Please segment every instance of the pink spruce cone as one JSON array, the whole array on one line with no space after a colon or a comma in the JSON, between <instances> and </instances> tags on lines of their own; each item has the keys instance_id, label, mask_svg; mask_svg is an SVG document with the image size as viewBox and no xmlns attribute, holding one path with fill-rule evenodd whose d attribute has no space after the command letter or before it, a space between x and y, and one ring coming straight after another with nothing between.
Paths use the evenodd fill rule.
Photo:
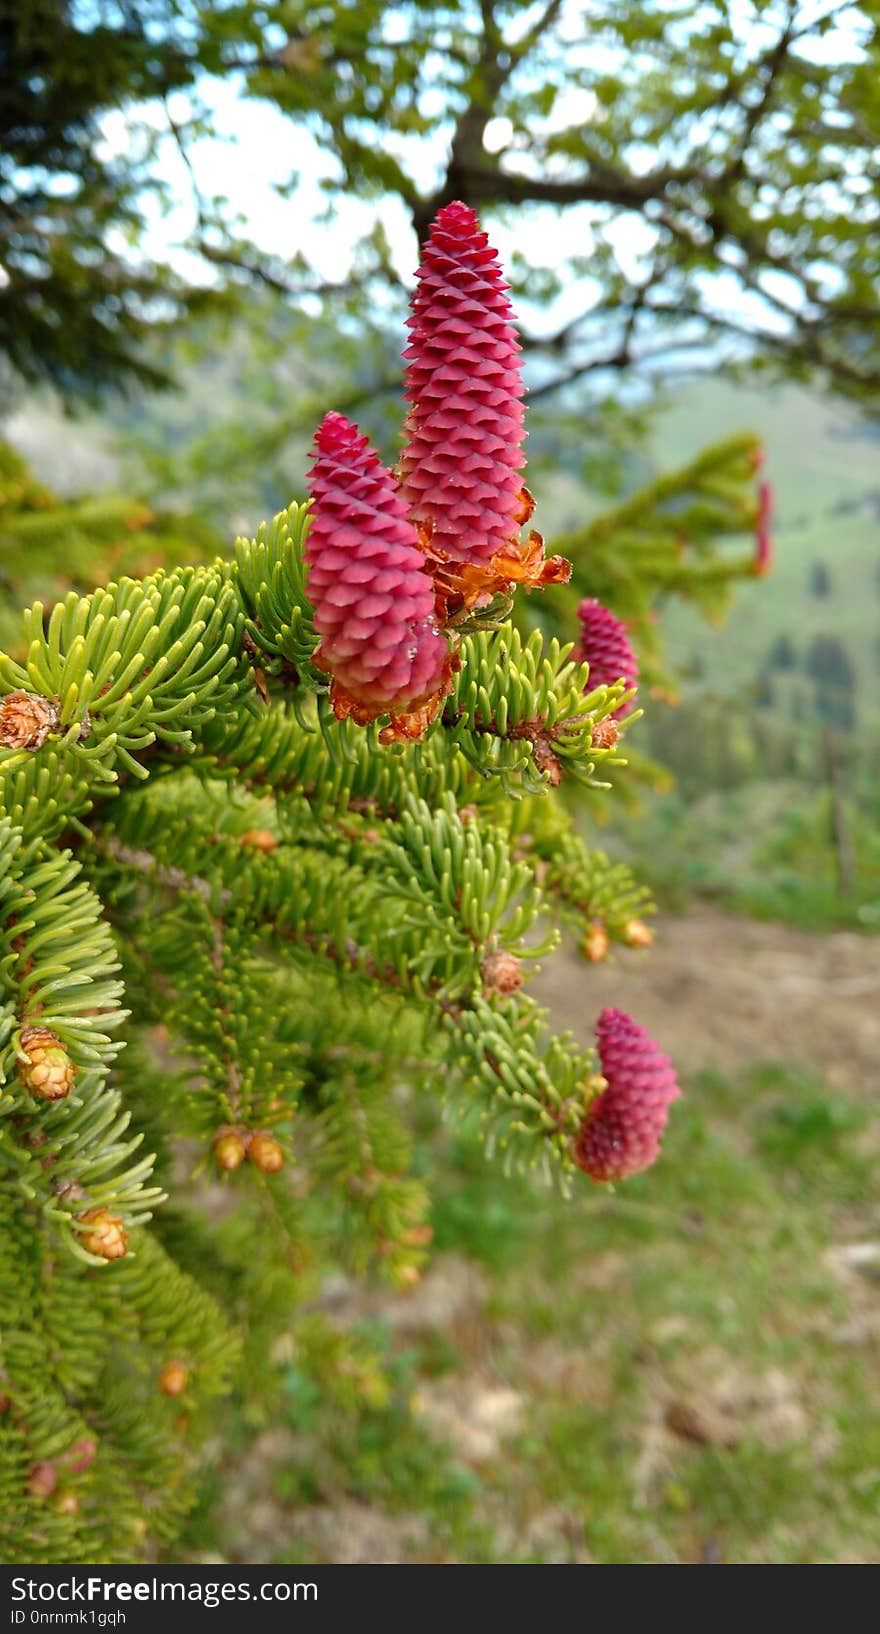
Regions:
<instances>
[{"instance_id":1,"label":"pink spruce cone","mask_svg":"<svg viewBox=\"0 0 880 1634\"><path fill-rule=\"evenodd\" d=\"M602 685L609 685L623 678L629 688L637 684L639 671L638 662L622 622L595 598L581 600L577 613L581 626L581 636L573 656L578 661L589 663L589 689ZM623 718L633 706L630 699L613 712L613 718Z\"/></svg>"},{"instance_id":2,"label":"pink spruce cone","mask_svg":"<svg viewBox=\"0 0 880 1634\"><path fill-rule=\"evenodd\" d=\"M408 520L393 477L355 425L339 413L328 413L316 432L314 461L308 486L314 506L304 554L309 567L308 591L315 610L315 625L322 639L318 658L366 719L391 711L415 710L443 686L449 663L449 648L435 626L433 585L415 529Z\"/></svg>"},{"instance_id":3,"label":"pink spruce cone","mask_svg":"<svg viewBox=\"0 0 880 1634\"><path fill-rule=\"evenodd\" d=\"M774 492L771 483L765 480L759 484L759 502L756 532L756 546L753 566L756 576L763 576L770 571L772 564L773 545L771 527L774 508Z\"/></svg>"},{"instance_id":4,"label":"pink spruce cone","mask_svg":"<svg viewBox=\"0 0 880 1634\"><path fill-rule=\"evenodd\" d=\"M642 1027L623 1011L605 1008L600 1015L596 1031L601 1070L608 1086L590 1106L572 1147L574 1160L593 1179L600 1182L624 1179L649 1167L657 1158L671 1103L681 1095L670 1060Z\"/></svg>"},{"instance_id":5,"label":"pink spruce cone","mask_svg":"<svg viewBox=\"0 0 880 1634\"><path fill-rule=\"evenodd\" d=\"M471 208L454 201L437 214L424 249L408 324L412 338L403 358L407 359L406 395L411 405L406 424L408 440L400 462L401 490L412 518L429 531L432 549L458 562L484 564L517 537L524 515L521 472L524 465L523 387L511 306L497 257Z\"/></svg>"}]
</instances>

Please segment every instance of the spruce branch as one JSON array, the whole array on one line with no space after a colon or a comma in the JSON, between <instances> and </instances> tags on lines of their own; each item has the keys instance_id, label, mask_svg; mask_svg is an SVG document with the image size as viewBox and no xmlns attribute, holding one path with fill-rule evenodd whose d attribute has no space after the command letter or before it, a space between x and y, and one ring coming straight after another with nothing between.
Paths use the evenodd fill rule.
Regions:
<instances>
[{"instance_id":1,"label":"spruce branch","mask_svg":"<svg viewBox=\"0 0 880 1634\"><path fill-rule=\"evenodd\" d=\"M527 528L533 503L521 482L522 407L516 348L496 258L470 210L455 204L433 226L414 306L406 448L394 473L340 414L327 414L317 432L309 506L290 507L224 559L129 578L25 612L14 654L0 655L0 1390L11 1429L0 1448L0 1500L12 1493L32 1558L140 1557L148 1547L140 1499L151 1513L152 1544L171 1537L191 1497L195 1452L259 1308L313 1296L327 1261L380 1270L403 1289L416 1281L430 1241L428 1188L415 1168L405 1089L477 1125L493 1158L571 1188L579 1169L604 1183L652 1163L676 1088L670 1065L631 1018L600 1019L596 1051L554 1031L527 991L527 972L556 944L558 918L589 944L647 945L649 903L628 870L586 847L558 787L603 789L637 720L635 659L617 619L606 610L582 663L567 639L519 632L514 609L523 592L565 585L570 567ZM697 571L709 582L718 569L703 545L742 505L741 447L623 506L613 529L594 523L589 550L602 570L667 583L684 494ZM630 1043L645 1066L644 1081L628 1069ZM210 1227L194 1224L208 1193Z\"/></svg>"}]
</instances>

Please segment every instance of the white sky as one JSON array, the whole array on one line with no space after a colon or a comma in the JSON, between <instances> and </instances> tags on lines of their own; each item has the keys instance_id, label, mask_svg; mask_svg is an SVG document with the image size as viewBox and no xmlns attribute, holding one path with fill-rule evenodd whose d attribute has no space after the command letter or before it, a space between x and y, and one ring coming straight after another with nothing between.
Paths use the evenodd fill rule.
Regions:
<instances>
[{"instance_id":1,"label":"white sky","mask_svg":"<svg viewBox=\"0 0 880 1634\"><path fill-rule=\"evenodd\" d=\"M307 130L269 103L245 98L239 74L202 80L198 98L210 111L216 135L195 140L188 148L194 178L204 198L226 197L229 217L240 219L241 232L262 252L290 261L308 238L308 257L322 280L344 278L354 244L381 220L400 275L407 280L414 274L417 252L407 212L396 198L367 204L351 196L337 197L332 221L319 221L328 201L319 181L333 175L335 161L322 151ZM147 202L147 253L172 262L195 283L213 276L205 263L182 248L197 222L192 180L171 134L161 138L160 164L174 202L164 212L155 198ZM531 235L543 264L553 266L572 254L588 255L594 239L595 208L588 205L565 209L541 208L539 225ZM628 278L634 278L651 241L651 229L640 216L622 212L602 228ZM449 138L448 130L438 127L436 140L407 145L406 157L418 184L428 190L441 169ZM755 318L783 327L756 298L744 296L734 275L720 274L712 283L713 297L722 309ZM851 56L858 48L853 12L839 16L837 29L815 45L823 59ZM577 89L562 92L552 113L554 125L589 120L596 104L591 92ZM125 150L137 137L124 113L112 113L102 122L107 154ZM542 319L551 328L584 309L586 288L581 282ZM498 223L493 223L493 240L504 263L521 243ZM488 151L500 151L511 133L508 120L491 120L486 143ZM175 122L184 127L189 114L189 96L177 92L168 103ZM158 132L167 129L166 111L158 104L138 112ZM804 0L804 19L825 14L831 7L831 0ZM299 180L295 196L282 200L275 189L296 173ZM756 51L767 48L764 25L752 27ZM535 310L523 312L533 330L542 322L541 314ZM735 0L744 17L753 15L749 0ZM577 7L579 27L582 35L582 7Z\"/></svg>"}]
</instances>

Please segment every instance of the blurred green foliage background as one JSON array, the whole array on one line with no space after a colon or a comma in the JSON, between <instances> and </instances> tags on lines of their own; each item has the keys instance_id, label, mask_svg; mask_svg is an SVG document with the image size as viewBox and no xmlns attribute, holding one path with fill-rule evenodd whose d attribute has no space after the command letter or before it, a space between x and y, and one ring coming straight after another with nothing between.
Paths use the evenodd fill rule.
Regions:
<instances>
[{"instance_id":1,"label":"blurred green foliage background","mask_svg":"<svg viewBox=\"0 0 880 1634\"><path fill-rule=\"evenodd\" d=\"M0 13L6 158L0 171L0 346L6 359L0 451L0 644L23 601L215 554L301 490L310 429L327 406L349 409L392 457L400 404L386 383L400 344L401 275L384 205L401 204L413 262L416 228L443 198L461 192L516 242L511 271L532 328L530 479L550 542L727 435L758 433L776 496L773 573L741 585L723 622L669 596L655 608L676 688L651 697L632 740L645 772L627 812L600 829L603 847L634 860L668 912L651 955L628 953L600 974L609 1003L654 993L658 1034L673 1033L686 1092L657 1169L616 1195L560 1205L493 1173L472 1143L419 1113L423 1161L439 1169L432 1269L409 1297L338 1279L272 1345L255 1325L250 1387L219 1422L199 1507L180 1547L181 1559L801 1563L876 1559L880 1486L880 1218L877 1211L877 931L880 926L880 507L876 147L880 139L875 8L769 4L593 7L593 59L580 6L168 5L91 7L45 1ZM202 190L187 154L212 129L211 87L234 82L237 108L269 105L329 160L328 209L355 195L374 213L339 280L312 266L307 218L286 257ZM156 227L143 206L159 171L173 211L190 186L197 278L151 250L134 274L128 256ZM576 1025L593 975L572 951L564 983L544 995L561 1023ZM581 207L565 256L540 258L542 227ZM106 135L111 113L135 131L146 108L137 159ZM614 227L636 217L651 239L628 254ZM552 118L562 61L574 112ZM533 56L518 78L505 67L533 31ZM717 274L738 282L726 305L706 293ZM586 305L548 321L571 284ZM277 208L296 211L296 177L286 180ZM440 88L428 114L423 60ZM425 181L407 142L429 157Z\"/></svg>"}]
</instances>

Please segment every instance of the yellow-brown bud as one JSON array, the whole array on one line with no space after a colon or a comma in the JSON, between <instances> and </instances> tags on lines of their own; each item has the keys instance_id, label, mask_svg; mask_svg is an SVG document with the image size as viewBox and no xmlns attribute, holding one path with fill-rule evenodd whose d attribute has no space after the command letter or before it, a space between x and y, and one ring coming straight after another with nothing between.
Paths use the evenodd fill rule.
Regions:
<instances>
[{"instance_id":1,"label":"yellow-brown bud","mask_svg":"<svg viewBox=\"0 0 880 1634\"><path fill-rule=\"evenodd\" d=\"M609 950L610 940L606 926L601 921L593 921L590 926L582 944L585 957L591 962L601 962L606 957Z\"/></svg>"},{"instance_id":2,"label":"yellow-brown bud","mask_svg":"<svg viewBox=\"0 0 880 1634\"><path fill-rule=\"evenodd\" d=\"M18 1059L19 1075L24 1086L34 1098L49 1102L66 1098L73 1086L76 1070L61 1042L51 1030L39 1026L22 1030L21 1047L28 1060Z\"/></svg>"},{"instance_id":3,"label":"yellow-brown bud","mask_svg":"<svg viewBox=\"0 0 880 1634\"><path fill-rule=\"evenodd\" d=\"M239 841L240 847L253 849L265 853L270 853L275 850L279 842L277 838L269 830L253 829L247 831L240 836Z\"/></svg>"},{"instance_id":4,"label":"yellow-brown bud","mask_svg":"<svg viewBox=\"0 0 880 1634\"><path fill-rule=\"evenodd\" d=\"M128 1237L121 1218L102 1206L85 1211L76 1217L80 1227L85 1228L82 1233L85 1248L93 1254L110 1261L123 1257L128 1248Z\"/></svg>"},{"instance_id":5,"label":"yellow-brown bud","mask_svg":"<svg viewBox=\"0 0 880 1634\"><path fill-rule=\"evenodd\" d=\"M177 1358L166 1364L160 1373L159 1382L160 1388L167 1396L174 1397L181 1395L185 1388L188 1380L188 1370L185 1364Z\"/></svg>"},{"instance_id":6,"label":"yellow-brown bud","mask_svg":"<svg viewBox=\"0 0 880 1634\"><path fill-rule=\"evenodd\" d=\"M623 937L628 946L635 948L647 948L652 945L654 938L654 931L642 920L634 919L627 922L623 929Z\"/></svg>"},{"instance_id":7,"label":"yellow-brown bud","mask_svg":"<svg viewBox=\"0 0 880 1634\"><path fill-rule=\"evenodd\" d=\"M245 1158L246 1150L245 1145L239 1134L235 1130L229 1129L219 1132L214 1141L213 1150L215 1160L219 1168L226 1172L232 1172L238 1168Z\"/></svg>"},{"instance_id":8,"label":"yellow-brown bud","mask_svg":"<svg viewBox=\"0 0 880 1634\"><path fill-rule=\"evenodd\" d=\"M248 1146L247 1153L248 1159L264 1173L275 1173L282 1168L284 1161L284 1153L278 1141L265 1131L254 1134Z\"/></svg>"}]
</instances>

